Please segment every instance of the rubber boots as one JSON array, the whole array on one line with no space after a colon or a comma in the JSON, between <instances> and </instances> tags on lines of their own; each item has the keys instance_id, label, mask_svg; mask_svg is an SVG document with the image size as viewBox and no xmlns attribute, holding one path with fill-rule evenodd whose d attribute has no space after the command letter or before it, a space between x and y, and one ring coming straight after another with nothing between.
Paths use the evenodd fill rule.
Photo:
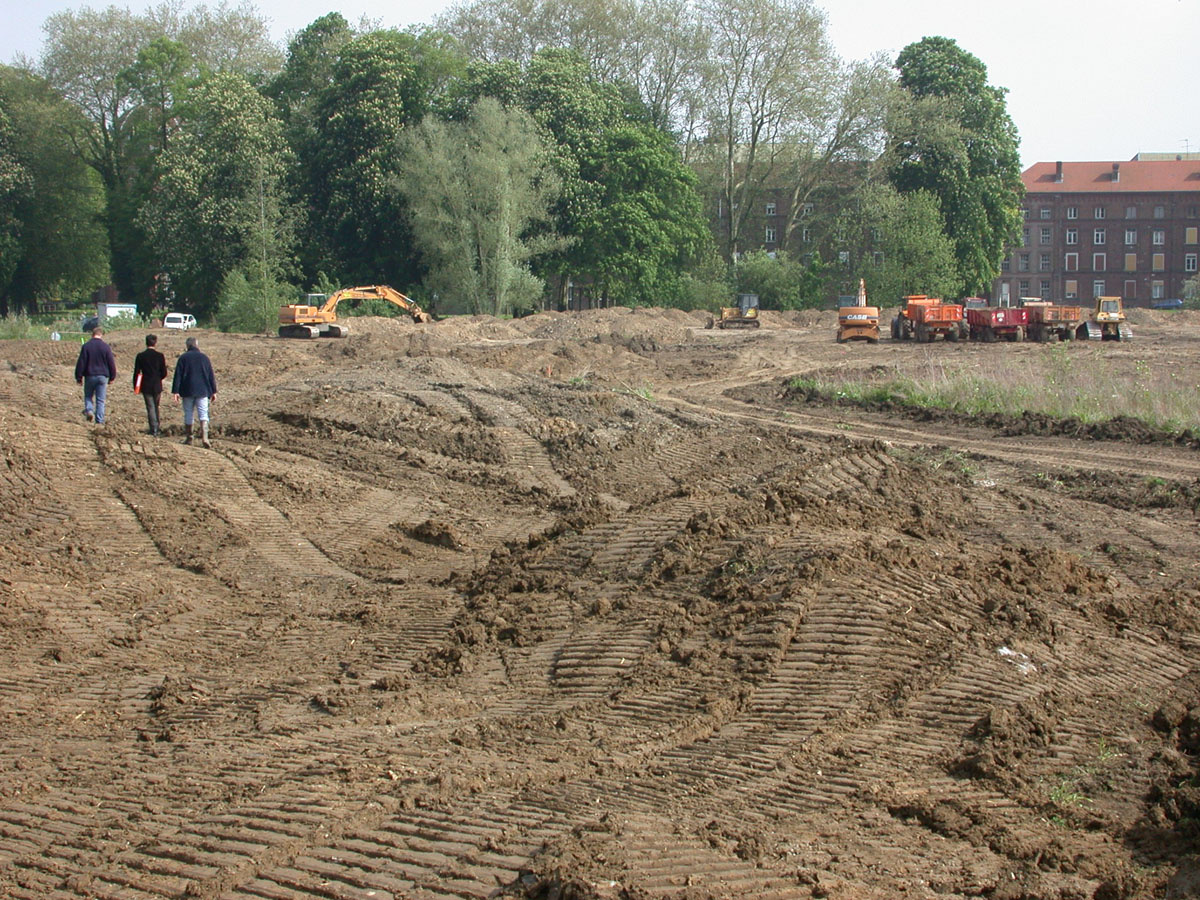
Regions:
<instances>
[{"instance_id":1,"label":"rubber boots","mask_svg":"<svg viewBox=\"0 0 1200 900\"><path fill-rule=\"evenodd\" d=\"M209 436L209 421L201 421L201 443L206 448L211 448L211 442Z\"/></svg>"},{"instance_id":2,"label":"rubber boots","mask_svg":"<svg viewBox=\"0 0 1200 900\"><path fill-rule=\"evenodd\" d=\"M193 425L189 424L185 424L184 428L185 432L185 438L183 442L186 445L191 445L193 442Z\"/></svg>"}]
</instances>

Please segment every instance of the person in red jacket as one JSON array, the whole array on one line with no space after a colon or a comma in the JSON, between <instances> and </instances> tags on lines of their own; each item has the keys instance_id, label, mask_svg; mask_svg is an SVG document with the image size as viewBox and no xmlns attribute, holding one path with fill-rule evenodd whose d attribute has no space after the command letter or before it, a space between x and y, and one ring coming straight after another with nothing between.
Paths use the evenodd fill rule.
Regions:
<instances>
[{"instance_id":1,"label":"person in red jacket","mask_svg":"<svg viewBox=\"0 0 1200 900\"><path fill-rule=\"evenodd\" d=\"M107 387L117 376L115 358L110 346L102 339L103 329L98 326L92 329L92 338L82 345L75 369L75 376L77 383L83 385L84 401L84 414L88 422L94 422L98 425L104 425Z\"/></svg>"},{"instance_id":2,"label":"person in red jacket","mask_svg":"<svg viewBox=\"0 0 1200 900\"><path fill-rule=\"evenodd\" d=\"M145 337L146 348L135 357L133 376L134 391L142 394L146 409L149 433L153 436L160 436L159 406L163 387L163 381L168 373L168 367L164 355L156 349L157 337L153 333Z\"/></svg>"}]
</instances>

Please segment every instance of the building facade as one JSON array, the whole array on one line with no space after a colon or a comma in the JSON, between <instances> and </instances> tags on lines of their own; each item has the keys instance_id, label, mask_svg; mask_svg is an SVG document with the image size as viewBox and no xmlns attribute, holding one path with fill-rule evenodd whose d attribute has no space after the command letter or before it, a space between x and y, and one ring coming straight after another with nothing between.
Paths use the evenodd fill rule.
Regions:
<instances>
[{"instance_id":1,"label":"building facade","mask_svg":"<svg viewBox=\"0 0 1200 900\"><path fill-rule=\"evenodd\" d=\"M1021 244L1011 249L993 286L993 302L1002 305L1030 296L1051 300L1089 302L1096 296L1122 296L1128 306L1148 306L1157 301L1184 296L1184 282L1196 276L1200 262L1200 154L1191 153L1165 158L1140 155L1127 162L1038 162L1021 175L1026 189Z\"/></svg>"}]
</instances>

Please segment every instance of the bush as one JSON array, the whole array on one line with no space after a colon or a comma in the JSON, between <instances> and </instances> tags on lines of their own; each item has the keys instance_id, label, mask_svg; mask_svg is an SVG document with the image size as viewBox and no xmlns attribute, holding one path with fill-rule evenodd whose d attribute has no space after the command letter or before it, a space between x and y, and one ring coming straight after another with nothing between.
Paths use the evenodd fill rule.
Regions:
<instances>
[{"instance_id":1,"label":"bush","mask_svg":"<svg viewBox=\"0 0 1200 900\"><path fill-rule=\"evenodd\" d=\"M223 332L264 333L274 330L278 326L280 306L293 302L295 291L289 286L268 279L264 281L261 277L248 278L242 270L233 270L224 277L218 297L217 325Z\"/></svg>"}]
</instances>

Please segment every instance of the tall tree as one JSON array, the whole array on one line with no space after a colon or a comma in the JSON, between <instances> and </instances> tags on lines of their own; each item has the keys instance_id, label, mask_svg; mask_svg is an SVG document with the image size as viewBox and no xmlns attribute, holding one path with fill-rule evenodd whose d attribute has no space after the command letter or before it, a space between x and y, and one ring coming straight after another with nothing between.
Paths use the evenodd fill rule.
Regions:
<instances>
[{"instance_id":1,"label":"tall tree","mask_svg":"<svg viewBox=\"0 0 1200 900\"><path fill-rule=\"evenodd\" d=\"M407 200L415 238L429 267L428 286L439 294L441 306L497 315L536 304L544 286L531 272L530 261L553 247L558 239L539 234L538 226L549 220L549 206L557 192L558 182L535 123L521 110L506 110L492 98L478 100L465 122L444 123L430 116L401 138L403 166L396 184Z\"/></svg>"},{"instance_id":2,"label":"tall tree","mask_svg":"<svg viewBox=\"0 0 1200 900\"><path fill-rule=\"evenodd\" d=\"M960 276L968 293L986 293L999 270L1005 247L1016 236L1021 222L1020 205L1023 195L1016 129L1006 109L1004 89L988 85L985 64L946 37L930 37L906 47L897 58L901 86L910 98L893 120L888 153L889 180L902 192L925 190L938 198L946 235L953 239Z\"/></svg>"},{"instance_id":3,"label":"tall tree","mask_svg":"<svg viewBox=\"0 0 1200 900\"><path fill-rule=\"evenodd\" d=\"M710 166L719 203L720 233L724 255L729 259L760 241L747 231L766 189L780 182L786 160L799 142L813 142L809 123L828 119L826 105L836 82L839 63L825 35L825 16L808 0L705 0L702 9L711 29L710 50L704 74L704 96Z\"/></svg>"},{"instance_id":4,"label":"tall tree","mask_svg":"<svg viewBox=\"0 0 1200 900\"><path fill-rule=\"evenodd\" d=\"M213 312L225 275L238 268L257 275L264 285L292 274L295 217L284 188L284 174L292 160L271 105L243 76L229 73L208 76L189 92L185 125L160 160L160 177L138 220L147 231L163 268L175 273L176 287L197 314Z\"/></svg>"},{"instance_id":5,"label":"tall tree","mask_svg":"<svg viewBox=\"0 0 1200 900\"><path fill-rule=\"evenodd\" d=\"M38 300L81 297L108 280L107 240L100 220L104 204L103 189L96 174L81 162L62 141L63 132L73 127L81 115L42 79L25 71L0 66L0 123L7 121L9 142L5 146L5 129L0 126L0 313L15 309L33 309Z\"/></svg>"},{"instance_id":6,"label":"tall tree","mask_svg":"<svg viewBox=\"0 0 1200 900\"><path fill-rule=\"evenodd\" d=\"M154 92L147 90L153 65L139 68L139 54L164 37L188 49L192 62L188 77L210 70L259 73L277 64L278 54L269 39L265 20L246 2L234 7L223 3L214 12L201 4L185 12L180 1L161 3L142 15L114 6L63 11L49 16L42 27L47 35L39 70L62 95L82 111L83 117L67 136L77 156L98 173L106 191L105 225L109 233L112 275L124 298L142 300L153 273L144 238L134 222L145 196L155 145L161 143L164 132L140 129L146 117L143 105ZM169 58L164 61L172 79L181 74Z\"/></svg>"},{"instance_id":7,"label":"tall tree","mask_svg":"<svg viewBox=\"0 0 1200 900\"><path fill-rule=\"evenodd\" d=\"M303 163L308 173L308 197L320 250L308 263L309 276L322 269L340 281L411 283L420 277L402 197L390 188L404 161L397 141L406 127L417 124L442 99L454 74L464 63L445 44L440 35L381 31L365 34L344 45L333 70L331 83L321 92L316 108L315 131Z\"/></svg>"}]
</instances>

